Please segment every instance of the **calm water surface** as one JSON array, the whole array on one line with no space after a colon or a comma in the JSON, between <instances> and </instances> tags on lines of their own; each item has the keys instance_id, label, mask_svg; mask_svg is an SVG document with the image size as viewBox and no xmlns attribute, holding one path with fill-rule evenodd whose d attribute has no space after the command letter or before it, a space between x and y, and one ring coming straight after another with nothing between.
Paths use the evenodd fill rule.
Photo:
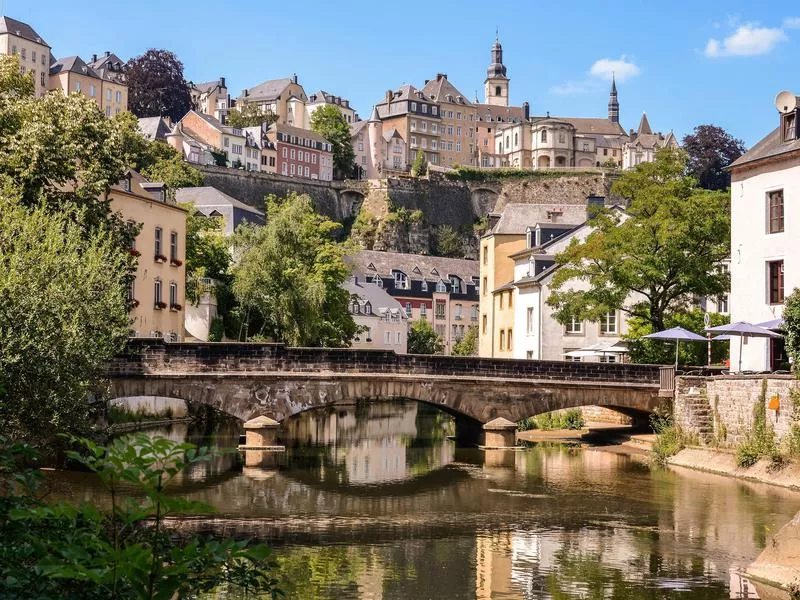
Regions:
<instances>
[{"instance_id":1,"label":"calm water surface","mask_svg":"<svg viewBox=\"0 0 800 600\"><path fill-rule=\"evenodd\" d=\"M283 434L288 450L279 456L248 452L243 461L231 454L185 473L175 490L216 507L223 531L266 540L275 546L281 566L282 588L289 598L314 599L667 599L758 598L751 585L736 574L763 550L767 539L800 510L800 495L780 489L689 471L650 469L645 460L596 449L549 445L518 451L486 451L457 448L447 437L454 429L448 416L416 403L380 403L366 406L305 413L287 423ZM150 433L222 447L237 446L238 424L205 436L184 425ZM58 482L74 496L101 503L104 497L89 475L61 473Z\"/></svg>"}]
</instances>

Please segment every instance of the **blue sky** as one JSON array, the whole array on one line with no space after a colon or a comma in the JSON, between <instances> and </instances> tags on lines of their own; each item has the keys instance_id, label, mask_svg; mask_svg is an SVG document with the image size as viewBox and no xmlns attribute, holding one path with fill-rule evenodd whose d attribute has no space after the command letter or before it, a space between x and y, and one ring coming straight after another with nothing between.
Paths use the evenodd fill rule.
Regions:
<instances>
[{"instance_id":1,"label":"blue sky","mask_svg":"<svg viewBox=\"0 0 800 600\"><path fill-rule=\"evenodd\" d=\"M610 70L616 70L623 127L635 128L644 110L655 130L673 130L680 137L702 122L719 124L751 146L778 124L773 99L782 88L800 93L796 56L800 55L800 8L785 2L655 2L622 0L615 3L583 2L478 2L473 0L428 2L323 1L230 3L218 0L111 2L84 0L4 0L4 14L28 22L48 41L57 57L79 54L86 59L109 49L126 59L154 46L170 49L184 62L186 78L201 82L225 76L232 94L265 80L297 73L308 94L321 88L350 99L364 118L386 90L408 82L420 86L441 71L470 99L477 89L481 96L491 45L498 27L511 82L511 103L530 102L532 113L571 116L606 116Z\"/></svg>"}]
</instances>

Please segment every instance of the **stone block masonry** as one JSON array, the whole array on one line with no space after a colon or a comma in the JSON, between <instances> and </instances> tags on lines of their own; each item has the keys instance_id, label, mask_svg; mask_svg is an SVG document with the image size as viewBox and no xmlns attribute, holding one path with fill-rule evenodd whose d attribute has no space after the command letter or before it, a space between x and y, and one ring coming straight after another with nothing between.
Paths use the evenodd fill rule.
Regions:
<instances>
[{"instance_id":1,"label":"stone block masonry","mask_svg":"<svg viewBox=\"0 0 800 600\"><path fill-rule=\"evenodd\" d=\"M686 432L705 442L713 441L723 446L734 447L742 441L753 428L754 420L754 409L757 403L764 403L767 421L775 430L778 446L786 438L800 409L795 409L795 393L800 399L800 383L791 375L728 375L708 378L702 377L677 377L674 406L675 422Z\"/></svg>"}]
</instances>

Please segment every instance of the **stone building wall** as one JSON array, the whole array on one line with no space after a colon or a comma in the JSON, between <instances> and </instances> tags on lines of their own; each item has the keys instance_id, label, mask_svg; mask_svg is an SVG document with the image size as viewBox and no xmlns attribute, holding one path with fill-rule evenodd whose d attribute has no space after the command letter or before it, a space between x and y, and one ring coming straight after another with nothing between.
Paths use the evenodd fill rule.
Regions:
<instances>
[{"instance_id":1,"label":"stone building wall","mask_svg":"<svg viewBox=\"0 0 800 600\"><path fill-rule=\"evenodd\" d=\"M756 403L765 403L767 423L774 428L779 446L789 432L795 416L794 401L791 390L800 390L800 382L790 375L751 376L745 375L728 375L708 378L698 377L677 377L674 407L675 422L686 432L708 442L713 441L724 446L734 447L745 438L753 426ZM771 402L778 405L777 411L769 407Z\"/></svg>"}]
</instances>

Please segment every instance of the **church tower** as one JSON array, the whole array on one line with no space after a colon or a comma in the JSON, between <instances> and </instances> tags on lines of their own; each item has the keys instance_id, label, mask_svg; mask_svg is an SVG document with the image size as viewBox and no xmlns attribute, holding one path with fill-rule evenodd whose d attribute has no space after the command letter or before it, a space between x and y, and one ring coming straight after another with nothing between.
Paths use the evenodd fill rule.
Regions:
<instances>
[{"instance_id":1,"label":"church tower","mask_svg":"<svg viewBox=\"0 0 800 600\"><path fill-rule=\"evenodd\" d=\"M490 105L501 106L509 106L509 79L507 75L506 67L503 63L503 51L498 36L495 41L491 51L491 62L487 70L487 77L485 81L485 103Z\"/></svg>"},{"instance_id":2,"label":"church tower","mask_svg":"<svg viewBox=\"0 0 800 600\"><path fill-rule=\"evenodd\" d=\"M619 123L619 106L616 87L615 82L615 78L612 73L612 82L609 99L608 108L608 118L611 122L615 123Z\"/></svg>"}]
</instances>

